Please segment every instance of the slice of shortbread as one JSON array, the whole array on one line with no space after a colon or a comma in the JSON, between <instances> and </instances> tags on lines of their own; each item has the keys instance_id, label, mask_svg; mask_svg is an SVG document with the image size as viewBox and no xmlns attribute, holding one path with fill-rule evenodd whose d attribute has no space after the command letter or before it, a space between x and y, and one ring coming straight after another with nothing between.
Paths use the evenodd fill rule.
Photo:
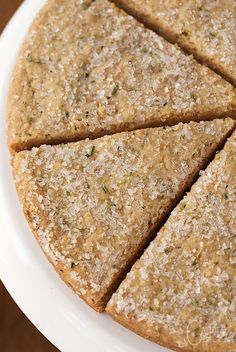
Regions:
<instances>
[{"instance_id":1,"label":"slice of shortbread","mask_svg":"<svg viewBox=\"0 0 236 352\"><path fill-rule=\"evenodd\" d=\"M65 145L51 146L46 145L16 154L13 160L13 166L17 190L26 216L33 232L47 256L65 281L89 304L98 311L102 311L125 273L162 222L205 164L234 127L235 122L230 119L207 122L180 124L173 127L148 129L122 133L93 140L86 140Z\"/></svg>"},{"instance_id":2,"label":"slice of shortbread","mask_svg":"<svg viewBox=\"0 0 236 352\"><path fill-rule=\"evenodd\" d=\"M94 138L101 135L139 128L174 124L182 121L212 119L216 117L233 115L236 110L236 91L231 85L209 69L199 64L192 58L186 55L178 48L148 29L106 0L98 0L91 3L72 0L51 0L43 9L33 23L23 47L15 69L9 95L9 106L8 125L9 145L12 151L17 151L46 143L52 144L82 139L88 136Z\"/></svg>"},{"instance_id":3,"label":"slice of shortbread","mask_svg":"<svg viewBox=\"0 0 236 352\"><path fill-rule=\"evenodd\" d=\"M113 1L128 11L128 12L172 42L177 43L186 51L193 54L196 58L205 63L210 67L218 72L236 86L236 42L235 38L236 30L236 0L230 0L217 1L213 0L188 0L186 1L178 0L115 0Z\"/></svg>"},{"instance_id":4,"label":"slice of shortbread","mask_svg":"<svg viewBox=\"0 0 236 352\"><path fill-rule=\"evenodd\" d=\"M155 239L134 266L110 301L107 310L115 320L139 334L162 345L170 347L178 351L201 352L231 352L236 351L236 207L236 131L226 144L224 148L215 158L190 191L177 206Z\"/></svg>"}]
</instances>

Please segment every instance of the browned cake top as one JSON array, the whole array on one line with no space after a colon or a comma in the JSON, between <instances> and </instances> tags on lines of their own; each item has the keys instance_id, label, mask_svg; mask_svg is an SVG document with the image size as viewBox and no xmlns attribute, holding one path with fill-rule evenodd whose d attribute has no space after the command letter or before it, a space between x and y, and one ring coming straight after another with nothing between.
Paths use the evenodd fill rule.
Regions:
<instances>
[{"instance_id":1,"label":"browned cake top","mask_svg":"<svg viewBox=\"0 0 236 352\"><path fill-rule=\"evenodd\" d=\"M147 22L157 29L161 30L164 36L181 45L186 49L195 54L213 68L227 77L232 82L236 85L236 41L235 37L236 29L236 4L235 0L223 0L219 1L213 0L192 0L188 1L176 0L114 0L116 2L129 10L129 12L138 15L140 19Z\"/></svg>"},{"instance_id":2,"label":"browned cake top","mask_svg":"<svg viewBox=\"0 0 236 352\"><path fill-rule=\"evenodd\" d=\"M192 119L211 118L235 109L235 92L232 86L208 69L153 32L145 28L133 18L124 13L106 0L97 0L91 4L73 0L51 0L40 13L34 22L21 52L15 71L9 98L9 143L13 149L18 150L44 143L80 139L90 135L94 136L147 125L161 125Z\"/></svg>"},{"instance_id":3,"label":"browned cake top","mask_svg":"<svg viewBox=\"0 0 236 352\"><path fill-rule=\"evenodd\" d=\"M166 223L139 261L135 265L109 303L108 308L112 315L128 326L136 326L138 332L156 341L163 342L163 336L167 334L172 337L170 346L190 351L236 351L236 255L235 251L236 245L236 132L226 144L224 149L218 154L197 182L174 210ZM141 325L145 321L145 328Z\"/></svg>"},{"instance_id":4,"label":"browned cake top","mask_svg":"<svg viewBox=\"0 0 236 352\"><path fill-rule=\"evenodd\" d=\"M98 302L105 294L110 286L123 271L130 259L134 257L137 251L149 237L153 224L157 224L171 207L176 198L199 170L203 163L216 148L218 144L232 128L234 124L232 119L205 122L182 124L169 128L159 128L127 132L104 137L93 141L87 140L71 144L54 146L42 146L31 151L21 152L16 155L13 163L16 184L24 210L32 228L42 247L52 262L62 271L62 275L74 288L79 293L91 303L93 299Z\"/></svg>"}]
</instances>

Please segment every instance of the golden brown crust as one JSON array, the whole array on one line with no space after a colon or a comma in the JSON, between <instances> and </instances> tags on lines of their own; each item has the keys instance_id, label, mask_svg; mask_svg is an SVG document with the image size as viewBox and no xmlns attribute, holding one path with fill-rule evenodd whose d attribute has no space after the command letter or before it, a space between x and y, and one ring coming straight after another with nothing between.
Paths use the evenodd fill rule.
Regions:
<instances>
[{"instance_id":1,"label":"golden brown crust","mask_svg":"<svg viewBox=\"0 0 236 352\"><path fill-rule=\"evenodd\" d=\"M111 0L148 27L161 35L172 43L177 43L186 52L193 55L197 60L211 68L232 84L236 86L236 73L235 69L236 63L235 59L236 55L236 46L234 38L234 34L236 30L235 15L236 8L234 0L225 0L220 2L210 1L188 1L184 2L179 0L158 1L152 0L133 0L129 1L125 0Z\"/></svg>"},{"instance_id":2,"label":"golden brown crust","mask_svg":"<svg viewBox=\"0 0 236 352\"><path fill-rule=\"evenodd\" d=\"M215 117L236 117L236 91L232 86L206 67L198 64L195 60L148 29L106 0L86 1L49 0L33 23L19 56L9 93L8 108L8 136L9 148L14 156L12 163L16 187L26 218L33 233L49 260L63 280L88 304L98 312L104 311L106 304L121 282L120 287L108 304L107 311L116 321L146 338L177 351L194 352L231 352L236 349L234 333L236 323L224 309L234 310L234 297L229 307L227 300L230 295L230 281L219 302L222 312L217 305L215 315L208 314L211 320L201 315L202 305L196 300L197 309L189 311L185 306L171 316L168 303L176 300L176 308L183 299L168 291L167 308L163 302L165 321L156 323L149 313L159 309L155 290L160 288L156 281L139 285L139 277L149 275L148 266L153 260L152 255L145 264L150 249L138 260L148 243L197 176L200 169L205 167L236 126L232 119L214 120ZM223 60L206 55L196 38L199 28L191 33L196 14L195 1L182 2L178 0L159 1L165 6L166 19L160 20L146 5L157 2L150 0L113 0L148 26L211 67L232 83L236 84L235 72L228 56ZM171 320L182 320L184 326L189 315L203 324L202 339L199 343L199 325L186 333ZM227 281L232 274L228 260L223 257L216 281ZM204 0L197 10L201 13L198 26L203 27L212 2ZM217 171L221 170L222 152L216 158L220 164L211 172L216 179L207 189L210 198L218 186ZM160 243L169 227L181 231L178 221L171 222L172 215L160 232ZM229 192L234 186L228 180L224 190L224 202L233 199ZM178 253L170 275L179 270L179 258L184 253ZM204 191L198 190L198 181L194 187L204 199L203 208L209 203ZM227 231L234 217L229 210L227 226L222 226L222 232ZM214 218L206 232L211 235L219 218ZM212 20L225 18L212 7ZM88 138L92 139L70 144L52 146L40 145L65 143ZM141 298L135 295L136 285L145 292ZM173 290L178 290L182 278L175 278ZM154 298L150 306L145 306L146 294ZM164 255L157 249L155 260L162 261ZM220 177L223 183L227 177L227 170L222 170ZM201 202L192 215L193 221L202 207ZM233 1L224 0L221 5L224 10ZM232 27L231 15L228 10L229 22L224 21L225 26ZM129 281L134 273L138 274L133 286ZM123 282L124 277L136 260L136 264ZM215 42L219 33L219 29L209 42ZM209 253L214 256L214 250L206 243ZM195 120L201 123L175 124ZM177 213L184 201L181 201L173 213ZM152 281L156 269L155 264L150 275ZM186 211L182 209L181 219L186 219ZM199 224L195 231L201 226L203 215L198 220ZM205 331L207 323L211 324L211 330ZM228 34L224 30L219 34L223 37ZM217 212L222 205L216 202ZM165 254L169 257L172 246ZM163 260L160 270L167 264ZM158 126L165 128L143 129ZM190 298L193 304L194 291ZM41 147L19 152L37 146ZM179 249L175 242L172 247ZM225 155L231 150L226 148ZM186 289L192 284L187 282ZM158 291L158 300L162 294Z\"/></svg>"},{"instance_id":3,"label":"golden brown crust","mask_svg":"<svg viewBox=\"0 0 236 352\"><path fill-rule=\"evenodd\" d=\"M103 310L110 296L114 291L126 272L151 238L153 233L161 223L183 193L191 184L199 171L209 160L215 151L235 126L235 122L230 119L206 122L183 124L167 128L159 128L120 133L112 136L106 136L93 141L87 140L76 143L56 146L44 146L16 154L13 160L13 168L17 188L24 211L34 233L41 246L63 279L90 305L99 312Z\"/></svg>"},{"instance_id":4,"label":"golden brown crust","mask_svg":"<svg viewBox=\"0 0 236 352\"><path fill-rule=\"evenodd\" d=\"M188 123L192 121L200 122L201 121L211 121L213 116L218 116L218 118L225 118L230 117L235 119L236 114L236 110L232 110L227 113L225 112L221 113L216 110L211 112L211 116L207 114L203 115L200 111L196 115L188 114L182 114L178 119L174 116L169 115L168 120L168 124L162 121L147 123L142 123L138 127L131 123L118 126L114 126L112 130L100 129L99 128L95 130L91 133L86 133L86 132L75 135L67 136L56 136L52 137L48 136L41 139L33 138L27 141L13 144L9 144L9 148L12 155L18 152L25 150L29 150L34 147L38 147L43 144L54 145L62 144L67 143L74 142L88 138L91 139L95 139L103 136L108 135L114 134L126 131L133 131L137 129L141 129L170 126L173 126L179 123L179 122ZM10 142L10 136L8 133L8 138Z\"/></svg>"},{"instance_id":5,"label":"golden brown crust","mask_svg":"<svg viewBox=\"0 0 236 352\"><path fill-rule=\"evenodd\" d=\"M236 199L236 131L225 144L224 149L218 154L191 189L174 210L169 218L156 237L144 254L135 264L109 302L106 310L115 320L144 337L167 347L180 351L199 352L220 351L233 352L236 348L236 329L235 322L236 300L235 269L236 259L235 255L236 223L235 203Z\"/></svg>"},{"instance_id":6,"label":"golden brown crust","mask_svg":"<svg viewBox=\"0 0 236 352\"><path fill-rule=\"evenodd\" d=\"M209 69L199 64L176 47L146 28L112 4L105 0L98 0L85 9L78 1L59 1L49 1L45 8L41 11L32 26L21 51L14 73L9 95L8 132L9 147L13 152L47 143L53 144L77 140L89 137L95 138L102 135L151 126L173 125L180 121L187 122L191 120L207 120L223 116L236 116L236 94L234 88Z\"/></svg>"},{"instance_id":7,"label":"golden brown crust","mask_svg":"<svg viewBox=\"0 0 236 352\"><path fill-rule=\"evenodd\" d=\"M164 347L169 348L177 352L220 352L224 351L226 352L230 352L234 351L232 344L221 342L215 342L214 344L211 342L198 345L190 347L190 346L184 347L186 346L180 347L176 346L176 341L180 340L178 334L170 334L166 328L160 327L159 331L155 337L153 336L153 332L148 333L150 327L145 321L139 322L132 318L128 321L122 314L118 314L115 307L112 304L108 303L106 310L109 315L118 323L127 328L131 330L140 336L153 342L159 345Z\"/></svg>"}]
</instances>

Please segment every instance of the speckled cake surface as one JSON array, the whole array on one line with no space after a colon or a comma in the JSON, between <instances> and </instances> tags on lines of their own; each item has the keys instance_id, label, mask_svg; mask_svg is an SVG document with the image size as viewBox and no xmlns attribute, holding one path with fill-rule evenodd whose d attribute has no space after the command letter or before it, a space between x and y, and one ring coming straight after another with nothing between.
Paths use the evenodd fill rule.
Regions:
<instances>
[{"instance_id":1,"label":"speckled cake surface","mask_svg":"<svg viewBox=\"0 0 236 352\"><path fill-rule=\"evenodd\" d=\"M150 238L154 228L158 226L171 209L176 201L190 184L207 161L234 126L234 120L228 119L209 122L182 124L173 127L142 130L108 136L92 141L87 140L60 146L44 146L28 151L18 153L13 160L13 164L16 184L24 210L32 229L44 250L63 278L92 306L98 310L103 310L112 290L121 276L135 257Z\"/></svg>"},{"instance_id":2,"label":"speckled cake surface","mask_svg":"<svg viewBox=\"0 0 236 352\"><path fill-rule=\"evenodd\" d=\"M236 54L235 30L236 26L235 1L175 0L160 1L148 0L49 0L35 18L23 44L16 63L9 92L7 129L9 150L12 155L12 165L15 184L23 210L33 234L46 255L64 281L87 303L98 312L107 311L115 320L136 333L161 345L183 352L236 352L236 262L235 257L236 241L236 120L235 58Z\"/></svg>"},{"instance_id":3,"label":"speckled cake surface","mask_svg":"<svg viewBox=\"0 0 236 352\"><path fill-rule=\"evenodd\" d=\"M190 191L177 206L155 239L134 266L110 301L107 310L116 320L129 327L138 333L155 341L179 350L204 352L209 351L220 352L224 351L231 352L236 351L236 327L235 323L236 311L236 257L235 253L236 243L236 133L234 133L223 149L215 158Z\"/></svg>"},{"instance_id":4,"label":"speckled cake surface","mask_svg":"<svg viewBox=\"0 0 236 352\"><path fill-rule=\"evenodd\" d=\"M231 115L236 112L236 89L212 71L181 51L178 47L169 43L164 39L142 25L106 0L97 0L86 6L78 0L48 1L34 22L21 51L13 77L9 98L8 135L10 148L15 152L45 143L54 143L77 140L87 137L95 137L124 130L136 129L142 127L168 125L192 120L211 119L225 115Z\"/></svg>"},{"instance_id":5,"label":"speckled cake surface","mask_svg":"<svg viewBox=\"0 0 236 352\"><path fill-rule=\"evenodd\" d=\"M236 43L235 39L236 27L236 4L235 0L193 0L189 1L175 0L113 0L118 4L154 30L162 33L164 37L174 43L178 43L183 49L192 54L201 61L218 72L233 84L236 85Z\"/></svg>"}]
</instances>

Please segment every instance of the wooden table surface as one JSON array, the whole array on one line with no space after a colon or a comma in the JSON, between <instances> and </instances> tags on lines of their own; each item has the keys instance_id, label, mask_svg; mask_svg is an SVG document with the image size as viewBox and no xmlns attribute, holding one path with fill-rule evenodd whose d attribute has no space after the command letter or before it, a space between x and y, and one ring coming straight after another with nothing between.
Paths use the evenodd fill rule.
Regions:
<instances>
[{"instance_id":1,"label":"wooden table surface","mask_svg":"<svg viewBox=\"0 0 236 352\"><path fill-rule=\"evenodd\" d=\"M7 23L10 18L18 7L23 1L21 0L0 0L0 34L1 32Z\"/></svg>"},{"instance_id":2,"label":"wooden table surface","mask_svg":"<svg viewBox=\"0 0 236 352\"><path fill-rule=\"evenodd\" d=\"M31 323L24 315L12 299L0 281L0 352L57 352L58 350L50 344L50 343ZM23 0L0 0L0 33L1 33L8 21L22 1Z\"/></svg>"}]
</instances>

